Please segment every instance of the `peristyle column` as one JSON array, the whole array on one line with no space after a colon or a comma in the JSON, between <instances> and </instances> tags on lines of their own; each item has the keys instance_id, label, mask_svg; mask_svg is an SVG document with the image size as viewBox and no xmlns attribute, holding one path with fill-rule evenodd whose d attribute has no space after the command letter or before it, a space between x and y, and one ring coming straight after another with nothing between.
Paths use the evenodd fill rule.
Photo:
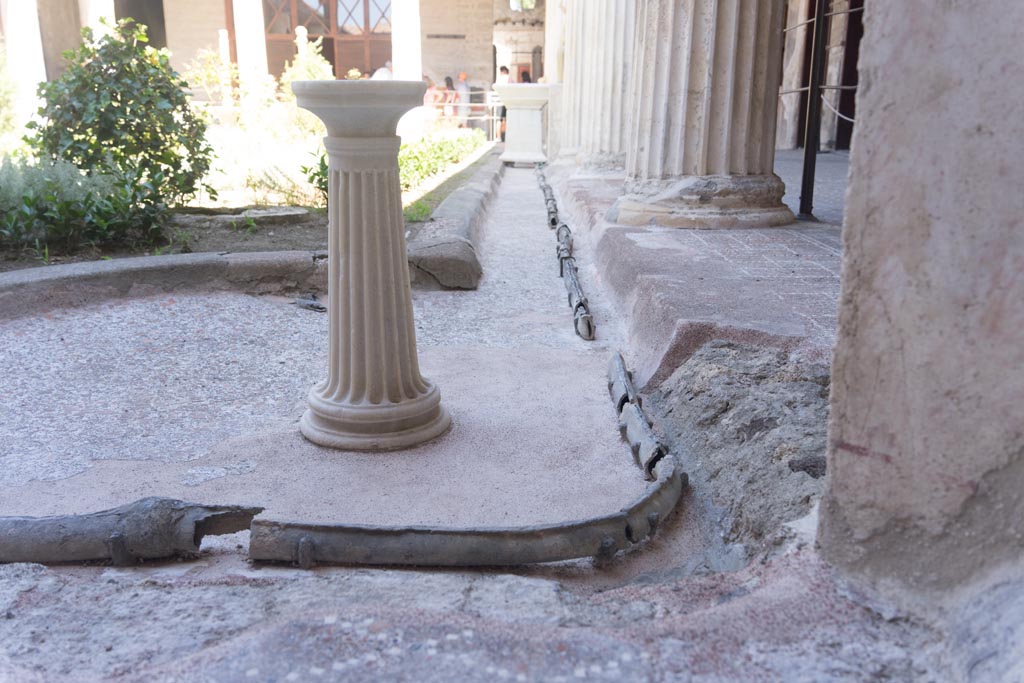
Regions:
<instances>
[{"instance_id":1,"label":"peristyle column","mask_svg":"<svg viewBox=\"0 0 1024 683\"><path fill-rule=\"evenodd\" d=\"M440 402L440 390L419 373L397 160L400 138L394 133L402 114L422 103L426 85L418 81L303 81L292 84L298 105L316 114L328 128L325 140L329 163L329 255L328 276L329 350L327 379L312 389L299 427L306 438L318 444L338 449L383 450L409 447L437 437L449 428L450 417Z\"/></svg>"},{"instance_id":2,"label":"peristyle column","mask_svg":"<svg viewBox=\"0 0 1024 683\"><path fill-rule=\"evenodd\" d=\"M582 44L585 53L580 56L582 95L579 138L579 163L622 166L629 138L627 125L630 103L628 96L631 78L645 78L646 74L633 74L632 70L636 0L586 0L586 4L578 3L575 10L584 14L584 23L588 37Z\"/></svg>"},{"instance_id":3,"label":"peristyle column","mask_svg":"<svg viewBox=\"0 0 1024 683\"><path fill-rule=\"evenodd\" d=\"M620 223L635 225L653 224L687 228L767 227L793 222L792 212L781 202L785 187L773 171L777 101L781 70L784 0L640 0L637 4L636 58L642 78L634 78L631 96L633 144L628 145L626 193L608 215Z\"/></svg>"}]
</instances>

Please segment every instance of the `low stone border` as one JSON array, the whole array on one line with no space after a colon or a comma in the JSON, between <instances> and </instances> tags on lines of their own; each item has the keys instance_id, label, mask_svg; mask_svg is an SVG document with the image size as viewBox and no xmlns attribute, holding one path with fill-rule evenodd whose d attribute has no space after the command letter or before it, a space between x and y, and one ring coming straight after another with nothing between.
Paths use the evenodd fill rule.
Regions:
<instances>
[{"instance_id":1,"label":"low stone border","mask_svg":"<svg viewBox=\"0 0 1024 683\"><path fill-rule=\"evenodd\" d=\"M263 227L295 224L307 221L310 217L310 211L304 207L294 206L270 206L264 207L230 208L211 208L193 207L172 211L170 219L172 224L188 225L190 221L201 219L214 223L221 223L227 226L237 227L251 220L254 225Z\"/></svg>"},{"instance_id":2,"label":"low stone border","mask_svg":"<svg viewBox=\"0 0 1024 683\"><path fill-rule=\"evenodd\" d=\"M423 225L409 237L407 251L413 285L460 289L476 289L483 274L480 258L481 245L480 232L488 207L500 184L504 169L497 153L493 151L484 157L485 161L468 182L450 194L433 212L431 221Z\"/></svg>"},{"instance_id":3,"label":"low stone border","mask_svg":"<svg viewBox=\"0 0 1024 683\"><path fill-rule=\"evenodd\" d=\"M593 557L599 560L610 560L615 554L654 535L659 525L678 503L688 479L672 458L664 458L653 467L654 480L642 496L618 512L601 517L541 526L452 529L429 527L380 527L356 525L320 525L253 519L248 558L258 561L292 562L307 569L318 563L343 564L448 566L508 566Z\"/></svg>"},{"instance_id":4,"label":"low stone border","mask_svg":"<svg viewBox=\"0 0 1024 683\"><path fill-rule=\"evenodd\" d=\"M326 287L327 252L286 251L282 252L204 253L139 257L33 268L0 274L0 321L43 313L56 309L82 306L108 300L191 290L227 290L258 294L278 293L283 294L305 291L324 291Z\"/></svg>"},{"instance_id":5,"label":"low stone border","mask_svg":"<svg viewBox=\"0 0 1024 683\"><path fill-rule=\"evenodd\" d=\"M621 354L614 353L609 363L608 390L620 421L621 434L633 452L634 462L651 482L642 495L616 513L547 525L526 525L518 527L449 529L425 526L378 526L290 522L256 518L252 520L249 553L250 560L291 562L308 569L318 563L339 564L454 566L505 566L560 561L589 557L602 561L611 559L616 553L652 537L678 503L689 479L652 431Z\"/></svg>"}]
</instances>

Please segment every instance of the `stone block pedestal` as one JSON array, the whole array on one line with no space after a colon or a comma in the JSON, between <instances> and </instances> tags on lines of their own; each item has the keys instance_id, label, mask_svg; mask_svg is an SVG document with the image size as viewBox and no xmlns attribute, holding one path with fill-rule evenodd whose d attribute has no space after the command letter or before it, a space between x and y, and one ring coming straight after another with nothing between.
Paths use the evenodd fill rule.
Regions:
<instances>
[{"instance_id":1,"label":"stone block pedestal","mask_svg":"<svg viewBox=\"0 0 1024 683\"><path fill-rule=\"evenodd\" d=\"M542 84L506 84L495 85L495 89L507 111L506 148L500 159L507 163L539 163L547 161L544 145L544 107L548 102L549 86Z\"/></svg>"}]
</instances>

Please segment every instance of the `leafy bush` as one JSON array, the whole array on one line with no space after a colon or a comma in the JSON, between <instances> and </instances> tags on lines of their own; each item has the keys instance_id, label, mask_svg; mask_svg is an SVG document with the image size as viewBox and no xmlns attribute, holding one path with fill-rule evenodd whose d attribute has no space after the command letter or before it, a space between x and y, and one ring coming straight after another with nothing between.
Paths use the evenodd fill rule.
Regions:
<instances>
[{"instance_id":1,"label":"leafy bush","mask_svg":"<svg viewBox=\"0 0 1024 683\"><path fill-rule=\"evenodd\" d=\"M291 83L295 81L308 80L334 80L334 74L332 65L322 54L322 37L312 41L308 40L306 32L297 30L295 42L297 52L293 60L287 63L280 77L280 82L283 99L288 100L294 100L294 95L291 89Z\"/></svg>"},{"instance_id":2,"label":"leafy bush","mask_svg":"<svg viewBox=\"0 0 1024 683\"><path fill-rule=\"evenodd\" d=\"M296 54L293 60L287 63L280 78L280 99L287 103L294 103L295 97L290 85L295 81L310 80L334 80L333 66L322 55L322 37L310 42L305 30L297 30L295 40ZM290 111L292 120L290 126L295 127L304 134L322 136L324 132L323 124L315 115L308 111L294 106Z\"/></svg>"},{"instance_id":3,"label":"leafy bush","mask_svg":"<svg viewBox=\"0 0 1024 683\"><path fill-rule=\"evenodd\" d=\"M185 91L187 84L170 65L167 50L157 50L147 45L145 27L123 19L109 34L96 39L88 28L82 30L84 42L77 50L64 53L70 64L60 78L40 85L39 94L45 103L39 112L43 122L29 125L37 132L28 140L41 155L65 160L90 173L114 173L149 184L165 203L177 204L195 195L211 164L212 149L205 140L206 122L191 109Z\"/></svg>"},{"instance_id":4,"label":"leafy bush","mask_svg":"<svg viewBox=\"0 0 1024 683\"><path fill-rule=\"evenodd\" d=\"M214 104L227 105L233 102L233 88L238 83L239 77L237 65L223 60L219 51L203 48L198 51L195 58L187 64L183 77L190 85L194 92L201 92L209 103Z\"/></svg>"},{"instance_id":5,"label":"leafy bush","mask_svg":"<svg viewBox=\"0 0 1024 683\"><path fill-rule=\"evenodd\" d=\"M95 244L114 242L151 242L160 236L161 223L165 210L152 183L161 181L158 172L152 180L141 179L135 171L125 174L116 170L106 174L85 174L71 163L61 160L48 160L34 164L6 159L0 165L0 244L14 247L41 246L70 252L84 242Z\"/></svg>"},{"instance_id":6,"label":"leafy bush","mask_svg":"<svg viewBox=\"0 0 1024 683\"><path fill-rule=\"evenodd\" d=\"M443 133L408 144L401 145L398 157L401 187L403 191L419 186L429 177L441 172L451 164L459 162L486 142L486 136L482 130L474 129L459 129ZM328 166L325 152L321 151L317 164L302 168L302 171L313 186L318 189L326 201L328 189Z\"/></svg>"}]
</instances>

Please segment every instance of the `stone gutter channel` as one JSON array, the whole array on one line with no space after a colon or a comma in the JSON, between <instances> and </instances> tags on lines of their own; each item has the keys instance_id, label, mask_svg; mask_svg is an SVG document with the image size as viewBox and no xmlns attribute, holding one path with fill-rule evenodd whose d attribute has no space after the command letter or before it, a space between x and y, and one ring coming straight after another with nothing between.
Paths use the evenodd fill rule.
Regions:
<instances>
[{"instance_id":1,"label":"stone gutter channel","mask_svg":"<svg viewBox=\"0 0 1024 683\"><path fill-rule=\"evenodd\" d=\"M623 508L608 514L554 524L494 527L381 526L287 522L259 519L262 508L197 504L166 498L148 498L114 509L89 514L47 517L0 517L0 562L32 562L47 563L107 561L126 567L148 559L195 557L204 536L251 530L249 556L251 560L294 563L306 569L319 563L346 564L443 566L504 566L592 557L602 562L652 536L679 501L688 479L652 431L621 355L614 354L608 368L608 386L623 436L632 449L634 461L650 482L642 494ZM292 294L323 289L326 256L320 252L281 252L277 253L197 254L136 258L17 271L0 276L0 321L113 299L187 290L240 291L251 294ZM490 169L490 182L472 182L440 205L441 223L459 233L447 243L438 231L410 240L410 264L416 247L418 268L437 280L474 285L474 268L459 269L454 276L435 267L446 245L455 244L460 254L477 258L480 222L501 174ZM590 314L582 294L573 309ZM558 224L556 208L550 202L548 218ZM564 271L566 244L562 239L559 256ZM579 314L574 319L579 334Z\"/></svg>"}]
</instances>

